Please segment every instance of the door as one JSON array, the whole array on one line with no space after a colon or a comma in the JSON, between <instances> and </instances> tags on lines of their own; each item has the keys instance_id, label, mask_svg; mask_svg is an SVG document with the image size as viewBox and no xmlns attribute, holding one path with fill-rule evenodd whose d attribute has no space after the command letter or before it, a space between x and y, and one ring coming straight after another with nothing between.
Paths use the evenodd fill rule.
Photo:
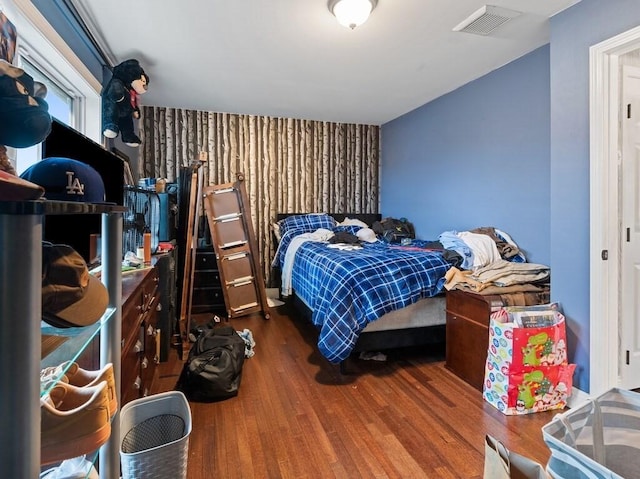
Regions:
<instances>
[{"instance_id":1,"label":"door","mask_svg":"<svg viewBox=\"0 0 640 479\"><path fill-rule=\"evenodd\" d=\"M640 387L640 68L626 64L623 68L622 83L622 128L621 197L621 224L622 228L620 252L621 256L620 319L620 356L619 361L620 387L630 389Z\"/></svg>"}]
</instances>

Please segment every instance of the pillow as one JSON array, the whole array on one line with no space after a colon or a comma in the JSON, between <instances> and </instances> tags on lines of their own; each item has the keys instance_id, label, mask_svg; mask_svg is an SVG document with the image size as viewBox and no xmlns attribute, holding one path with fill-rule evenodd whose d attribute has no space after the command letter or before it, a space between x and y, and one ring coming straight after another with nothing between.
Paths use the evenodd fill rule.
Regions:
<instances>
[{"instance_id":1,"label":"pillow","mask_svg":"<svg viewBox=\"0 0 640 479\"><path fill-rule=\"evenodd\" d=\"M357 237L362 241L368 242L372 243L377 241L377 237L375 233L372 229L368 228L361 228L357 233Z\"/></svg>"},{"instance_id":2,"label":"pillow","mask_svg":"<svg viewBox=\"0 0 640 479\"><path fill-rule=\"evenodd\" d=\"M294 237L302 234L314 232L319 229L325 229L331 231L336 224L335 219L324 213L314 213L310 214L305 214L289 216L279 221L279 229L281 237L271 266L280 267L283 263L286 250Z\"/></svg>"},{"instance_id":3,"label":"pillow","mask_svg":"<svg viewBox=\"0 0 640 479\"><path fill-rule=\"evenodd\" d=\"M310 214L305 214L289 216L279 221L280 231L282 237L292 235L288 232L294 232L294 235L313 232L320 228L332 230L336 223L334 218L324 213L314 213Z\"/></svg>"},{"instance_id":4,"label":"pillow","mask_svg":"<svg viewBox=\"0 0 640 479\"><path fill-rule=\"evenodd\" d=\"M370 226L366 224L366 223L362 221L357 219L353 219L346 217L345 217L343 221L339 223L338 222L338 226L342 226L355 225L360 227L361 228L366 228Z\"/></svg>"}]
</instances>

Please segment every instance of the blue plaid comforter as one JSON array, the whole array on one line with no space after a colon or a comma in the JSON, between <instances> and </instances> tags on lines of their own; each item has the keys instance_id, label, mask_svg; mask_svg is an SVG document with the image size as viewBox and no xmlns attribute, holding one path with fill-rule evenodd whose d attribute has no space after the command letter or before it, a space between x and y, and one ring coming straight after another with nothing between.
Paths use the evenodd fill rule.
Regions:
<instances>
[{"instance_id":1,"label":"blue plaid comforter","mask_svg":"<svg viewBox=\"0 0 640 479\"><path fill-rule=\"evenodd\" d=\"M296 293L313 312L312 321L320 330L318 345L320 352L331 362L336 363L348 358L363 328L370 322L389 312L408 306L422 298L434 296L442 291L445 273L450 267L440 252L409 250L382 242L364 244L361 250L347 251L328 248L326 243L308 241L302 244L296 253L292 273L292 286Z\"/></svg>"}]
</instances>

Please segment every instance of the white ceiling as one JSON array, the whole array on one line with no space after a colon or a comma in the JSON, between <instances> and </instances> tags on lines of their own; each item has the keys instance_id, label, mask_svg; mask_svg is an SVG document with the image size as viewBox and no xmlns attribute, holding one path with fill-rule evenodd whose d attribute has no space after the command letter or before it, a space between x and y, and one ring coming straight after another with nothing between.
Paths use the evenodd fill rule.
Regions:
<instances>
[{"instance_id":1,"label":"white ceiling","mask_svg":"<svg viewBox=\"0 0 640 479\"><path fill-rule=\"evenodd\" d=\"M221 112L364 124L383 124L512 61L549 42L548 18L580 0L494 0L490 4L520 11L522 15L506 23L487 36L451 31L454 27L486 3L479 0L380 0L368 21L353 31L339 25L327 7L327 0L72 0L115 64L132 57L139 59L150 78L149 90L141 99L141 104Z\"/></svg>"}]
</instances>

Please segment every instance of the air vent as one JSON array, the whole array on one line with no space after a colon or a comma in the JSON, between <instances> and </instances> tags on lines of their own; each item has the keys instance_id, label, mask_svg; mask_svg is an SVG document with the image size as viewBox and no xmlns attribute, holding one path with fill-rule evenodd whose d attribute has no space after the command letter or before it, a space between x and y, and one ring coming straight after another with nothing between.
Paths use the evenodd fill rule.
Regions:
<instances>
[{"instance_id":1,"label":"air vent","mask_svg":"<svg viewBox=\"0 0 640 479\"><path fill-rule=\"evenodd\" d=\"M521 12L499 7L489 5L485 5L475 12L462 22L452 29L457 31L481 35L488 35L497 28L513 18L519 16Z\"/></svg>"}]
</instances>

